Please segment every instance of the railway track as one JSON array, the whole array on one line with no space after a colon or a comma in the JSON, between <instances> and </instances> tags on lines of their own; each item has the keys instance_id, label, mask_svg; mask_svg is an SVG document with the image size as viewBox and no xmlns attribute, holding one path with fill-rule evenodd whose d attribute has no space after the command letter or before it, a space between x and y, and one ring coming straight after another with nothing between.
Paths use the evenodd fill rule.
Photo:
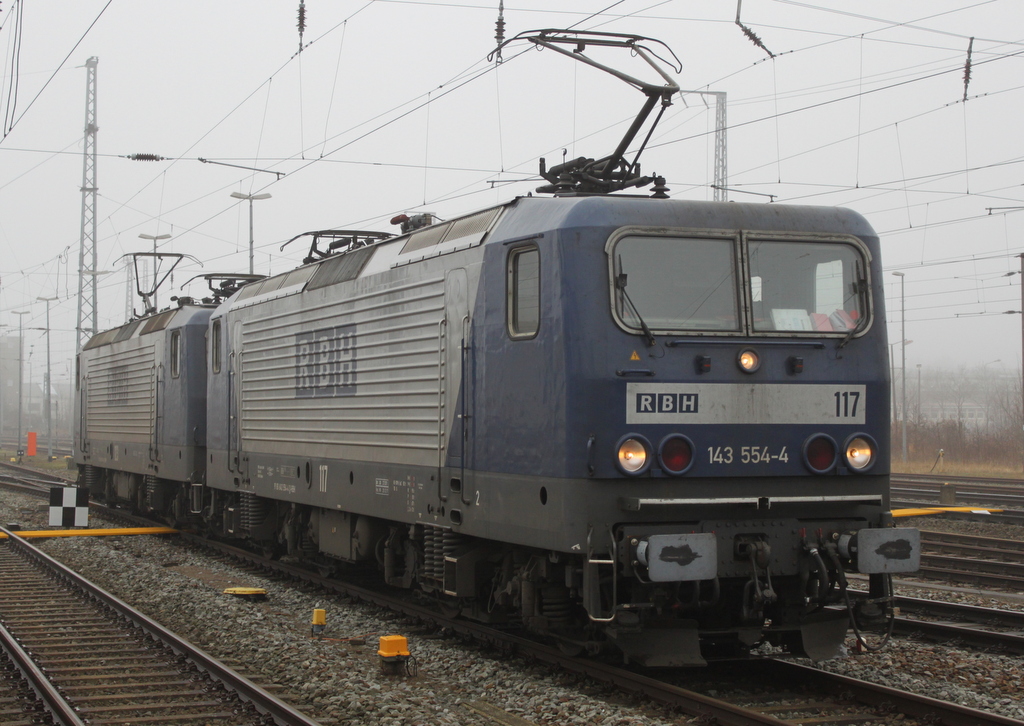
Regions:
<instances>
[{"instance_id":1,"label":"railway track","mask_svg":"<svg viewBox=\"0 0 1024 726\"><path fill-rule=\"evenodd\" d=\"M81 725L82 720L67 720L57 709L94 724L172 723L186 726L213 723L228 725L277 724L281 726L313 726L317 724L110 594L92 584L0 526L7 537L0 545L0 623L10 636L9 640L32 657L19 667L33 667L48 680L65 705L48 705L57 723Z\"/></svg>"},{"instance_id":2,"label":"railway track","mask_svg":"<svg viewBox=\"0 0 1024 726\"><path fill-rule=\"evenodd\" d=\"M918 636L939 642L953 642L973 648L994 650L999 652L1020 655L1024 654L1024 611L987 608L964 604L901 596L896 599L901 616L896 619L894 633L898 635Z\"/></svg>"},{"instance_id":3,"label":"railway track","mask_svg":"<svg viewBox=\"0 0 1024 726\"><path fill-rule=\"evenodd\" d=\"M996 508L1003 511L990 513L955 512L943 515L951 518L1017 525L1024 525L1024 481L1019 480L972 477L953 477L937 475L923 475L893 474L891 478L891 506L894 510L936 506L951 506L989 508ZM953 499L944 501L943 494ZM944 485L950 485L951 489L945 489Z\"/></svg>"},{"instance_id":4,"label":"railway track","mask_svg":"<svg viewBox=\"0 0 1024 726\"><path fill-rule=\"evenodd\" d=\"M419 622L427 622L450 633L489 644L506 652L519 654L551 664L564 672L579 674L667 704L691 717L716 722L722 726L747 726L755 724L859 723L891 723L895 713L903 713L906 725L918 720L952 726L994 724L1019 726L1019 721L834 675L785 661L770 661L769 665L750 664L743 667L768 669L740 676L730 667L727 681L741 683L750 678L765 679L789 672L788 681L777 686L782 698L773 698L771 705L756 699L714 698L685 687L692 678L692 670L676 677L641 673L593 659L572 657L551 646L539 644L511 633L497 631L469 621L447 618L437 610L411 600L404 591L396 595L326 578L293 565L266 559L259 555L190 535L181 536L221 557L229 556L245 566L308 582L355 599L375 603Z\"/></svg>"},{"instance_id":5,"label":"railway track","mask_svg":"<svg viewBox=\"0 0 1024 726\"><path fill-rule=\"evenodd\" d=\"M948 726L1021 725L1019 721L950 703L836 675L787 661L773 659L748 665L756 670L757 678L787 673L793 691L783 712L759 703L713 698L680 685L691 679L694 671L683 669L679 678L654 676L590 658L568 655L557 648L469 621L449 618L433 609L414 602L403 592L395 594L329 579L290 564L281 563L226 545L185 535L188 539L221 555L228 555L249 565L314 584L357 600L364 600L403 614L417 622L427 622L453 633L556 666L561 670L613 685L627 691L641 694L696 718L723 726L738 726L822 723L890 723L894 714ZM721 677L733 682L744 682L745 676L737 676L730 664Z\"/></svg>"},{"instance_id":6,"label":"railway track","mask_svg":"<svg viewBox=\"0 0 1024 726\"><path fill-rule=\"evenodd\" d=\"M915 576L982 587L1007 588L1017 590L1024 590L1024 542L1020 541L932 531L922 531L922 553L921 569Z\"/></svg>"},{"instance_id":7,"label":"railway track","mask_svg":"<svg viewBox=\"0 0 1024 726\"><path fill-rule=\"evenodd\" d=\"M999 477L985 477L943 474L926 474L892 473L892 482L919 482L936 484L947 483L962 483L973 486L991 485L997 487L1014 487L1024 489L1024 479Z\"/></svg>"},{"instance_id":8,"label":"railway track","mask_svg":"<svg viewBox=\"0 0 1024 726\"><path fill-rule=\"evenodd\" d=\"M85 726L73 709L72 705L65 700L28 653L6 627L0 624L0 650L4 656L0 661L0 722L6 726L29 726L33 724L56 724L60 726Z\"/></svg>"}]
</instances>

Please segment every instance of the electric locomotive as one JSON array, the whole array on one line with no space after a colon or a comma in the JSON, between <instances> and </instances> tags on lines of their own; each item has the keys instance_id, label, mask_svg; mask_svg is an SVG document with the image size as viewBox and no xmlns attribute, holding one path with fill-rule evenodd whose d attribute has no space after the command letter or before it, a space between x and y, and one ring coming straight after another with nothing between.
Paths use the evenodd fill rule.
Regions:
<instances>
[{"instance_id":1,"label":"electric locomotive","mask_svg":"<svg viewBox=\"0 0 1024 726\"><path fill-rule=\"evenodd\" d=\"M710 659L742 657L765 642L821 660L839 652L851 620L857 629L892 615L891 574L917 570L921 549L917 530L894 527L889 505L889 385L878 238L866 221L850 209L670 200L663 178L646 176L624 154L648 114L678 91L639 36L549 30L518 38L609 70L585 57L586 47L625 48L659 69L664 86L614 74L647 94L645 107L613 154L540 167L543 192L443 222L427 214L396 217L402 234L333 230L315 232L303 266L244 286L202 313L207 342L177 349L188 357L190 391L205 394L205 437L192 427L195 470L167 467L165 446L129 467L119 455L116 411L137 398L115 394L118 361L144 345L145 330L113 330L93 338L80 357L82 448L76 458L92 491L140 502L132 484L162 493L140 503L217 537L239 538L272 553L298 558L327 571L348 564L378 569L384 581L455 608L465 617L524 628L571 650L617 649L629 660L651 666L704 664ZM158 423L164 378L157 360L152 384L138 391ZM870 597L853 606L846 588L847 571L868 574ZM164 314L177 325L187 314L178 309L137 323L146 329ZM612 194L654 184L651 195ZM94 428L101 414L110 430Z\"/></svg>"},{"instance_id":2,"label":"electric locomotive","mask_svg":"<svg viewBox=\"0 0 1024 726\"><path fill-rule=\"evenodd\" d=\"M573 196L531 197L362 246L246 287L211 314L205 509L211 529L330 566L337 561L377 563L387 582L452 600L469 618L519 622L570 647L594 649L611 642L633 660L650 665L696 664L768 641L820 658L834 653L847 633L848 612L826 606L842 600L838 583L845 568L871 574L875 595L886 595L886 574L916 570L919 554L917 531L893 528L889 508L888 387L877 238L862 216L844 209L694 202L643 197Z\"/></svg>"},{"instance_id":3,"label":"electric locomotive","mask_svg":"<svg viewBox=\"0 0 1024 726\"><path fill-rule=\"evenodd\" d=\"M79 468L79 483L89 488L93 495L112 501L128 502L141 511L167 512L184 521L189 510L179 495L183 486L202 481L206 441L205 354L207 328L212 306L184 304L131 321L119 327L96 334L86 342L76 359L74 456Z\"/></svg>"},{"instance_id":4,"label":"electric locomotive","mask_svg":"<svg viewBox=\"0 0 1024 726\"><path fill-rule=\"evenodd\" d=\"M171 521L183 521L202 504L188 505L193 484L201 485L205 477L207 336L210 315L221 300L237 291L242 284L264 276L210 274L201 276L210 284L211 296L198 301L190 297L172 298L173 306L158 313L154 303L157 284L144 291L138 268L139 258L153 258L154 266L166 257L174 261L164 275L165 279L185 255L174 253L134 253L138 292L145 306L143 315L89 338L76 358L74 430L74 459L79 469L79 484L87 487L94 496L113 502L128 503L139 511L166 515Z\"/></svg>"}]
</instances>

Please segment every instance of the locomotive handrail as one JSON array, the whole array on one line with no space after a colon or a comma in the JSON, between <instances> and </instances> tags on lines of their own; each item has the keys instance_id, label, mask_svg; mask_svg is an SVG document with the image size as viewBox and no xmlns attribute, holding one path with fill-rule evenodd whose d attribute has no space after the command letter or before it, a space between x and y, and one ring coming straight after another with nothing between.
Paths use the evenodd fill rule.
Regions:
<instances>
[{"instance_id":1,"label":"locomotive handrail","mask_svg":"<svg viewBox=\"0 0 1024 726\"><path fill-rule=\"evenodd\" d=\"M619 507L625 511L639 511L644 506L688 506L711 505L749 505L761 510L763 503L765 509L770 509L773 503L836 503L843 502L882 503L883 496L876 494L866 495L844 495L832 496L828 495L753 497L705 498L656 498L624 497L619 499Z\"/></svg>"},{"instance_id":2,"label":"locomotive handrail","mask_svg":"<svg viewBox=\"0 0 1024 726\"><path fill-rule=\"evenodd\" d=\"M152 441L149 453L149 458L151 462L158 460L158 431L160 396L160 365L154 365L151 370L153 374L152 425Z\"/></svg>"},{"instance_id":3,"label":"locomotive handrail","mask_svg":"<svg viewBox=\"0 0 1024 726\"><path fill-rule=\"evenodd\" d=\"M232 421L235 418L232 413L232 408L234 377L233 363L235 352L232 350L228 357L228 363L226 373L228 379L227 388L227 404L226 408L227 418L227 422L226 463L228 471L235 473L239 471L233 466L232 453Z\"/></svg>"},{"instance_id":4,"label":"locomotive handrail","mask_svg":"<svg viewBox=\"0 0 1024 726\"><path fill-rule=\"evenodd\" d=\"M616 616L615 605L618 601L618 569L615 565L617 557L617 541L609 528L608 532L610 544L610 557L606 559L595 559L592 541L593 527L591 524L588 528L586 547L587 545L586 562L588 567L597 567L601 565L611 565L612 588L611 611L611 616L597 615L588 608L587 613L590 620L594 622L610 623L614 621Z\"/></svg>"},{"instance_id":5,"label":"locomotive handrail","mask_svg":"<svg viewBox=\"0 0 1024 726\"><path fill-rule=\"evenodd\" d=\"M679 347L697 343L711 345L745 345L768 346L803 347L822 349L826 347L825 342L818 340L795 340L791 339L781 340L754 338L746 336L740 338L732 337L727 338L723 337L695 336L691 338L669 340L664 342L665 347Z\"/></svg>"},{"instance_id":6,"label":"locomotive handrail","mask_svg":"<svg viewBox=\"0 0 1024 726\"><path fill-rule=\"evenodd\" d=\"M438 471L438 494L440 501L447 502L447 495L441 474L441 470L445 464L446 445L445 426L445 380L447 320L443 315L438 322L438 457L437 461Z\"/></svg>"},{"instance_id":7,"label":"locomotive handrail","mask_svg":"<svg viewBox=\"0 0 1024 726\"><path fill-rule=\"evenodd\" d=\"M460 463L460 480L462 484L462 491L460 498L463 504L471 506L473 499L471 495L467 501L466 497L468 488L465 474L466 468L467 447L466 443L468 436L467 422L471 415L467 412L468 402L468 389L466 377L467 362L469 349L467 342L470 332L470 317L468 313L462 317L462 339L460 345L460 391L461 409L459 415L461 422L461 432L462 437Z\"/></svg>"},{"instance_id":8,"label":"locomotive handrail","mask_svg":"<svg viewBox=\"0 0 1024 726\"><path fill-rule=\"evenodd\" d=\"M621 377L630 376L640 376L653 377L656 375L655 371L648 369L620 369L616 371L616 375Z\"/></svg>"}]
</instances>

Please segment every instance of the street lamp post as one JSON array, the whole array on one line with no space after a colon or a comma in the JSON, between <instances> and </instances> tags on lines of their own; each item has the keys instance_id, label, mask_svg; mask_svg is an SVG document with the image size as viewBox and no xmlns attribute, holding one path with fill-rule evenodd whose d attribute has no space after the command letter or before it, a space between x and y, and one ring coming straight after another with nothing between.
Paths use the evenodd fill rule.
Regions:
<instances>
[{"instance_id":1,"label":"street lamp post","mask_svg":"<svg viewBox=\"0 0 1024 726\"><path fill-rule=\"evenodd\" d=\"M50 335L50 302L57 300L57 297L37 297L37 300L46 302L46 380L45 397L48 450L48 461L53 460L53 444L52 411L51 393L52 389L51 380L51 358Z\"/></svg>"},{"instance_id":2,"label":"street lamp post","mask_svg":"<svg viewBox=\"0 0 1024 726\"><path fill-rule=\"evenodd\" d=\"M891 274L900 278L901 286L901 351L902 355L901 374L901 413L902 435L902 460L905 464L907 457L906 403L906 347L905 314L905 274L901 272L897 271Z\"/></svg>"},{"instance_id":3,"label":"street lamp post","mask_svg":"<svg viewBox=\"0 0 1024 726\"><path fill-rule=\"evenodd\" d=\"M5 370L3 354L4 346L0 343L0 440L1 442L4 431L5 418L4 415L4 404L3 391L6 386ZM9 325L0 323L0 328L5 328L10 327ZM1 449L3 444L0 444Z\"/></svg>"},{"instance_id":4,"label":"street lamp post","mask_svg":"<svg viewBox=\"0 0 1024 726\"><path fill-rule=\"evenodd\" d=\"M34 352L34 344L30 344L29 351L26 361L26 365L28 372L28 383L29 385L26 397L26 407L27 416L26 427L29 432L33 427L33 391L34 387L33 380L33 370L32 359Z\"/></svg>"},{"instance_id":5,"label":"street lamp post","mask_svg":"<svg viewBox=\"0 0 1024 726\"><path fill-rule=\"evenodd\" d=\"M22 316L29 313L29 311L10 311L19 316L19 363L18 380L19 384L18 389L18 433L16 449L17 455L20 462L23 455L22 442L22 414L23 392L23 331Z\"/></svg>"},{"instance_id":6,"label":"street lamp post","mask_svg":"<svg viewBox=\"0 0 1024 726\"><path fill-rule=\"evenodd\" d=\"M916 364L917 372L917 425L920 426L922 413L921 412L921 374L922 364Z\"/></svg>"},{"instance_id":7,"label":"street lamp post","mask_svg":"<svg viewBox=\"0 0 1024 726\"><path fill-rule=\"evenodd\" d=\"M253 224L253 201L271 198L271 194L267 193L252 195L248 195L238 192L232 192L231 197L238 199L249 201L249 274L252 275L254 271L254 247Z\"/></svg>"},{"instance_id":8,"label":"street lamp post","mask_svg":"<svg viewBox=\"0 0 1024 726\"><path fill-rule=\"evenodd\" d=\"M153 242L153 251L154 255L153 262L153 302L152 304L154 311L157 307L157 299L156 295L157 281L157 264L158 258L155 256L157 252L157 241L171 238L171 234L149 235L140 233L139 238L150 240Z\"/></svg>"}]
</instances>

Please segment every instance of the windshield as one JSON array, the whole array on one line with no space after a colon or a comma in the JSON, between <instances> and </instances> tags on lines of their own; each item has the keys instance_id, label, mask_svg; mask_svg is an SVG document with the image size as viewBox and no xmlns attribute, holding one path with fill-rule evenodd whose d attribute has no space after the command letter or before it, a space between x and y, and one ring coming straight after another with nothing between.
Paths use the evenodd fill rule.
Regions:
<instances>
[{"instance_id":1,"label":"windshield","mask_svg":"<svg viewBox=\"0 0 1024 726\"><path fill-rule=\"evenodd\" d=\"M796 331L847 332L854 329L863 314L856 281L863 276L861 257L853 247L847 244L768 241L750 241L748 247L751 282L752 318L754 331Z\"/></svg>"},{"instance_id":2,"label":"windshield","mask_svg":"<svg viewBox=\"0 0 1024 726\"><path fill-rule=\"evenodd\" d=\"M620 294L616 303L620 319L631 328L642 328L637 312L652 330L693 330L740 331L737 297L737 279L733 240L668 237L624 237L614 247L616 274L620 276L619 288L623 287L620 275L625 275L625 288L633 306Z\"/></svg>"},{"instance_id":3,"label":"windshield","mask_svg":"<svg viewBox=\"0 0 1024 726\"><path fill-rule=\"evenodd\" d=\"M795 332L844 334L857 329L864 317L865 298L859 291L864 289L866 264L862 253L854 244L837 242L749 239L741 248L736 238L625 235L612 247L616 314L623 325L638 331L646 326L653 331L731 332L742 333ZM738 248L746 254L749 278L742 281L736 259ZM750 301L749 315L742 314L739 302L741 286L745 287L744 298Z\"/></svg>"}]
</instances>

